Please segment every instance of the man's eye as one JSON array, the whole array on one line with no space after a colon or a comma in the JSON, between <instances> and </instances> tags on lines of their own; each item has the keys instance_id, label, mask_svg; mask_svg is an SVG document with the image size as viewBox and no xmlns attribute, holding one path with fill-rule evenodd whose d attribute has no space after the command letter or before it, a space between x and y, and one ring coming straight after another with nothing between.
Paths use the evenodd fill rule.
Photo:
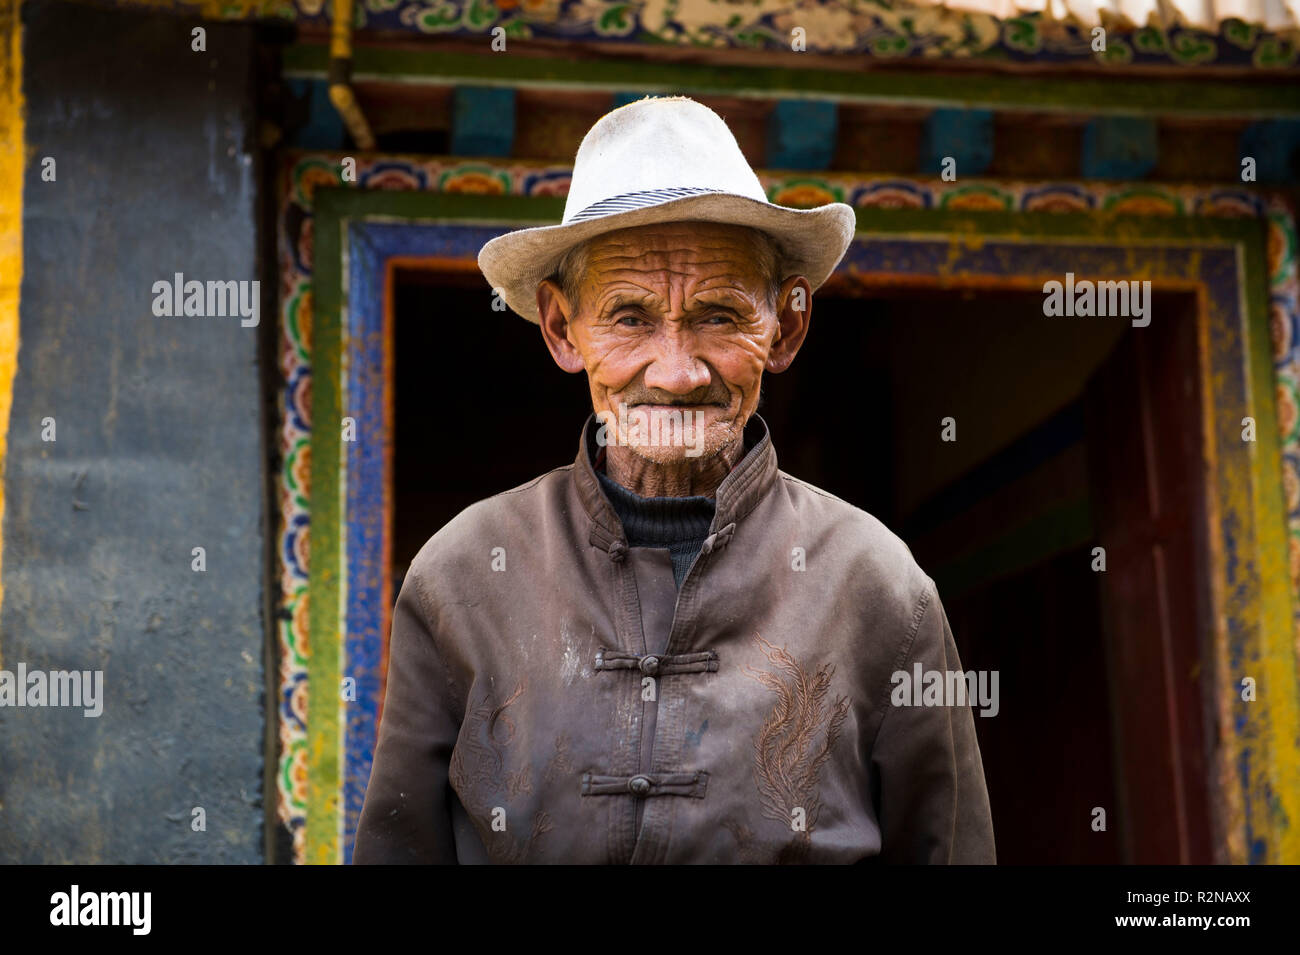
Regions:
<instances>
[{"instance_id":1,"label":"man's eye","mask_svg":"<svg viewBox=\"0 0 1300 955\"><path fill-rule=\"evenodd\" d=\"M730 324L734 321L730 315L723 313L717 313L708 316L704 320L704 324Z\"/></svg>"},{"instance_id":2,"label":"man's eye","mask_svg":"<svg viewBox=\"0 0 1300 955\"><path fill-rule=\"evenodd\" d=\"M644 324L644 320L638 316L630 314L626 314L616 318L616 324L631 327L637 327Z\"/></svg>"}]
</instances>

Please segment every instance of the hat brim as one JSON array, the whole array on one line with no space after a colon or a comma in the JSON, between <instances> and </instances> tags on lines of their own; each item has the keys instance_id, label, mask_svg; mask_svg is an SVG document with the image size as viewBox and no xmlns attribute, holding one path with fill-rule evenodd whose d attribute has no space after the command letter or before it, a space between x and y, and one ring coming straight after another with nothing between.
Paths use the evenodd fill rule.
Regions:
<instances>
[{"instance_id":1,"label":"hat brim","mask_svg":"<svg viewBox=\"0 0 1300 955\"><path fill-rule=\"evenodd\" d=\"M857 227L853 207L843 203L833 203L810 209L794 209L735 194L713 193L676 199L633 210L568 224L527 228L496 237L485 244L478 255L478 264L486 279L512 310L535 324L540 320L535 293L540 282L552 275L566 251L588 238L619 229L672 221L706 221L752 227L769 233L783 252L781 267L785 275L803 274L814 291L827 280L848 249Z\"/></svg>"}]
</instances>

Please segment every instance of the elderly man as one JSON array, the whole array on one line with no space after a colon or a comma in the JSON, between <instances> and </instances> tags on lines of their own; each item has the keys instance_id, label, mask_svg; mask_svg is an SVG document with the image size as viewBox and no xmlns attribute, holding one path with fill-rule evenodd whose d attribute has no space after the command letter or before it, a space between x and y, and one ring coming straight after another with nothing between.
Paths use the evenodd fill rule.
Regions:
<instances>
[{"instance_id":1,"label":"elderly man","mask_svg":"<svg viewBox=\"0 0 1300 955\"><path fill-rule=\"evenodd\" d=\"M992 863L994 850L988 799L969 705L922 705L896 690L896 673L954 673L962 667L936 588L901 541L868 513L778 470L772 438L756 412L763 374L788 368L808 333L812 292L829 276L853 238L854 212L842 203L795 211L770 204L722 119L698 102L674 97L646 99L610 112L591 129L579 149L562 225L516 231L487 243L478 262L499 296L521 316L537 322L553 359L566 372L587 374L594 413L582 431L576 462L469 508L434 535L412 563L395 608L384 719L354 849L354 862L786 863L849 862Z\"/></svg>"}]
</instances>

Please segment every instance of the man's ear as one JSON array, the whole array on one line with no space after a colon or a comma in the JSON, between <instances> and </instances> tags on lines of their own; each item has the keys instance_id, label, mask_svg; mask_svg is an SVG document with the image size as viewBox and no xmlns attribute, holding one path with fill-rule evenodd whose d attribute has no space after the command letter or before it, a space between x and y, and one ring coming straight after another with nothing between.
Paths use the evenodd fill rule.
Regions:
<instances>
[{"instance_id":1,"label":"man's ear","mask_svg":"<svg viewBox=\"0 0 1300 955\"><path fill-rule=\"evenodd\" d=\"M782 285L777 298L778 306L778 330L765 364L766 371L780 373L789 367L807 335L811 312L812 290L805 276L799 275L787 278Z\"/></svg>"},{"instance_id":2,"label":"man's ear","mask_svg":"<svg viewBox=\"0 0 1300 955\"><path fill-rule=\"evenodd\" d=\"M538 284L537 297L541 331L547 347L558 366L566 372L577 373L586 370L581 355L568 337L571 307L560 288L549 278Z\"/></svg>"}]
</instances>

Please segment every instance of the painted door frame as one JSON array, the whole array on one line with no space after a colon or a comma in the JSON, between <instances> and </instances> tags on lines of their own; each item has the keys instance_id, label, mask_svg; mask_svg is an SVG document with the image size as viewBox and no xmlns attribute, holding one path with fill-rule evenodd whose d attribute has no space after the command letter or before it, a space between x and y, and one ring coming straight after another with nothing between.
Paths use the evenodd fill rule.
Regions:
<instances>
[{"instance_id":1,"label":"painted door frame","mask_svg":"<svg viewBox=\"0 0 1300 955\"><path fill-rule=\"evenodd\" d=\"M863 286L895 284L909 271L953 288L1037 283L1070 270L1081 276L1149 278L1158 286L1196 289L1200 305L1204 400L1213 573L1215 717L1221 732L1214 789L1224 862L1300 861L1298 758L1293 729L1298 723L1294 612L1276 405L1277 342L1270 337L1270 296L1295 276L1269 275L1266 241L1276 237L1255 218L1131 216L1118 209L1063 214L1016 211L980 200L971 212L951 202L909 209L858 208L861 236L837 274ZM303 615L297 601L286 617L308 624L308 683L332 690L312 695L305 708L306 824L300 823L304 862L343 862L370 763L358 741L373 723L382 650L382 623L359 631L350 572L377 566L356 548L374 545L375 509L384 505L373 489L375 449L344 448L341 426L309 430L311 555L305 594L313 611ZM557 198L391 191L387 188L342 188L334 181L314 193L310 372L314 421L357 420L361 442L381 443L383 417L353 404L359 380L383 381L385 262L417 251L469 263L485 237L523 225L559 221L562 204ZM289 293L283 313L287 328L308 310ZM1240 680L1254 675L1260 692L1255 702L1240 700ZM359 700L345 700L331 691L351 675ZM1256 419L1258 442L1241 442L1241 418ZM1005 263L1038 257L1025 276ZM293 378L287 375L286 419L292 418ZM489 167L468 173L480 183L495 174ZM907 184L874 183L897 191ZM404 228L415 244L397 239ZM519 168L496 173L518 178ZM786 185L807 191L806 181Z\"/></svg>"}]
</instances>

